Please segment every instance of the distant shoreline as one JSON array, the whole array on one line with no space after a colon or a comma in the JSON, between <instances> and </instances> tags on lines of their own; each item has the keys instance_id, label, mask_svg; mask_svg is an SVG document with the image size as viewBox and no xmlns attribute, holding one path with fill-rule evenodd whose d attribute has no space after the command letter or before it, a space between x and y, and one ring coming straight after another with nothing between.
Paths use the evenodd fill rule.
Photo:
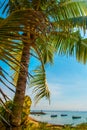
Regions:
<instances>
[{"instance_id":1,"label":"distant shoreline","mask_svg":"<svg viewBox=\"0 0 87 130\"><path fill-rule=\"evenodd\" d=\"M33 111L29 113L32 114L36 114L45 115L46 113L42 111L37 111L39 112Z\"/></svg>"},{"instance_id":2,"label":"distant shoreline","mask_svg":"<svg viewBox=\"0 0 87 130\"><path fill-rule=\"evenodd\" d=\"M59 111L60 110L57 111L53 110L55 111L51 110L52 111L48 110L50 111L46 110L32 110L30 114L32 118L33 118L38 121L44 122L48 122L49 124L58 125L67 125L74 126L78 125L82 123L87 123L87 112L85 111L86 112L82 111L61 111L63 110Z\"/></svg>"},{"instance_id":3,"label":"distant shoreline","mask_svg":"<svg viewBox=\"0 0 87 130\"><path fill-rule=\"evenodd\" d=\"M87 112L87 110L31 110L31 112L42 112L40 111L47 112Z\"/></svg>"}]
</instances>

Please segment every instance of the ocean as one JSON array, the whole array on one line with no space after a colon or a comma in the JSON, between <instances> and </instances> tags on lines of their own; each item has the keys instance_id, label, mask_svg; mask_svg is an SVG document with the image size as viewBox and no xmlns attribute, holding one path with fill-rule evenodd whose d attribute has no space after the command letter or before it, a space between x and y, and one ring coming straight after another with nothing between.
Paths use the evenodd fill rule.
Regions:
<instances>
[{"instance_id":1,"label":"ocean","mask_svg":"<svg viewBox=\"0 0 87 130\"><path fill-rule=\"evenodd\" d=\"M69 125L76 126L77 124L86 123L87 123L87 111L42 111L46 113L44 115L40 114L30 114L30 116L38 121L49 123L57 125ZM56 117L51 117L53 115Z\"/></svg>"}]
</instances>

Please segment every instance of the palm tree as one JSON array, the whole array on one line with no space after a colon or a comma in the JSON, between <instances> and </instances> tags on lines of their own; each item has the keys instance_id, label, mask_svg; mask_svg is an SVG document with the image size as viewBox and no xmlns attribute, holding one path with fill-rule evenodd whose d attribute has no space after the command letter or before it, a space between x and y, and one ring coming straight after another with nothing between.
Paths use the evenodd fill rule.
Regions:
<instances>
[{"instance_id":1,"label":"palm tree","mask_svg":"<svg viewBox=\"0 0 87 130\"><path fill-rule=\"evenodd\" d=\"M4 62L6 64L12 69L14 73L14 77L12 77L12 75L10 80L10 75L1 65L0 69L1 83L7 87L12 91L14 92L15 91L15 94L13 102L13 106L11 116L11 125L16 126L20 126L21 122L21 118L23 106L26 87L27 82L27 78L32 78L30 81L32 86L34 87L34 91L36 94L35 98L37 103L42 97L46 96L49 100L50 94L46 80L45 68L45 64L48 63L52 63L53 61L53 57L55 53L62 54L72 55L76 55L76 58L80 61L86 62L87 58L86 57L87 46L86 44L87 40L81 38L80 31L78 31L82 28L85 32L86 28L86 18L87 10L86 8L87 2L82 1L82 0L78 2L79 1L65 0L38 0L38 2L35 0L7 0L9 1L4 1L4 2L1 7L2 11L2 13L7 13L7 17L2 19L1 17L0 22L0 60ZM40 61L39 64L40 66L35 69L34 73L30 74L28 70L30 59L32 57L34 57ZM5 100L7 100L6 93L5 95L1 88L0 91ZM8 83L15 87L16 91L11 88L9 87ZM5 105L4 104L3 100L1 98L1 104ZM15 81L14 85L13 83L13 78ZM8 75L8 78L5 76ZM5 82L6 79L6 84Z\"/></svg>"}]
</instances>

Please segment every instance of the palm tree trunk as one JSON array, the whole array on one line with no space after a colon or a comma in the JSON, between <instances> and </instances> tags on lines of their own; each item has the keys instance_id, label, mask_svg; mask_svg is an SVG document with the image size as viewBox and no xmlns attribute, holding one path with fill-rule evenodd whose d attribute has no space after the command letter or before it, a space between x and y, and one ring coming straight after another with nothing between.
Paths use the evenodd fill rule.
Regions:
<instances>
[{"instance_id":1,"label":"palm tree trunk","mask_svg":"<svg viewBox=\"0 0 87 130\"><path fill-rule=\"evenodd\" d=\"M12 104L14 104L13 108L12 113L14 116L11 117L11 122L12 126L13 126L17 127L21 125L21 118L23 106L25 93L26 87L27 78L28 74L28 70L29 56L30 47L29 43L24 43L23 54L22 52L21 62L22 66L21 64L19 75L17 84L16 91L14 99L14 103ZM17 130L17 128L15 129Z\"/></svg>"}]
</instances>

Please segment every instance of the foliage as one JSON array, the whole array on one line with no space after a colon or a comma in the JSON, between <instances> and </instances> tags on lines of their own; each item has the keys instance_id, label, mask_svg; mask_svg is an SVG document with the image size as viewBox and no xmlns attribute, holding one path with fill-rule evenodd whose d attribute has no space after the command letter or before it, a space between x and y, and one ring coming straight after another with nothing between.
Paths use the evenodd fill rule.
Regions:
<instances>
[{"instance_id":1,"label":"foliage","mask_svg":"<svg viewBox=\"0 0 87 130\"><path fill-rule=\"evenodd\" d=\"M35 95L36 102L37 104L38 100L39 100L44 97L44 93L46 93L46 98L49 98L50 97L50 93L48 88L47 81L45 79L46 75L42 68L38 67L40 68L36 68L38 69L34 70L35 74L34 75L34 79L31 79L31 87L34 87L33 92L34 94L35 92L36 97Z\"/></svg>"},{"instance_id":2,"label":"foliage","mask_svg":"<svg viewBox=\"0 0 87 130\"><path fill-rule=\"evenodd\" d=\"M4 107L2 106L0 106L0 121L7 125L10 124L10 119L11 115L12 111L11 113L12 109L13 105L14 105L12 101L8 101L6 102ZM32 102L30 97L26 95L25 98L23 106L22 117L22 125L26 126L26 125L30 124L29 123L27 120L30 113L30 109L31 105ZM5 118L2 118L3 117ZM3 119L4 119L4 120L3 121ZM28 123L29 124L27 124L27 123Z\"/></svg>"},{"instance_id":3,"label":"foliage","mask_svg":"<svg viewBox=\"0 0 87 130\"><path fill-rule=\"evenodd\" d=\"M26 128L23 128L23 130L35 130L33 129L38 130L86 130L87 128L87 124L80 124L78 127L78 125L74 127L73 127L69 125L57 126L59 125L54 126L56 125L50 125L49 127L47 123L39 123L38 127L37 127L33 124L28 124L30 125Z\"/></svg>"},{"instance_id":4,"label":"foliage","mask_svg":"<svg viewBox=\"0 0 87 130\"><path fill-rule=\"evenodd\" d=\"M86 63L87 59L87 44L86 46L87 39L82 39L80 33L78 31L82 29L85 32L87 25L87 17L86 19L87 11L87 7L86 9L87 2L85 1L77 1L67 0L69 1L63 0L65 1L59 0L61 1L53 0L40 0L37 2L36 0L28 1L30 0L23 1L25 0L16 1L10 0L6 1L6 0L4 2L0 1L2 3L0 8L2 12L2 14L7 14L8 17L3 18L5 19L0 18L0 37L1 35L0 42L0 59L4 64L8 66L12 69L13 75L10 76L9 71L8 73L2 65L0 68L0 73L2 86L5 86L12 91L13 91L6 82L10 82L8 83L16 87L19 74L20 70L20 66L24 67L21 62L21 58L24 45L24 42L29 42L29 36L31 41L30 47L31 51L30 52L30 58L34 57L42 63L39 65L43 67L37 67L39 68L43 71L42 75L42 77L45 72L45 68L44 64L48 63L53 63L53 58L55 53L57 53L60 55L66 54L67 55L72 55L76 56L77 60ZM47 88L47 84L44 84L45 91L43 91L43 97L45 96L49 98L50 93L48 89ZM33 72L31 75L29 71L29 78L33 76ZM39 94L39 90L36 94L35 99ZM38 89L40 89L40 93L42 93L42 91L39 86ZM46 73L43 79L46 80ZM39 72L39 69L34 73ZM14 79L15 83L13 85L13 81ZM40 95L37 100L40 99ZM7 74L8 76L10 78L7 78ZM29 35L24 35L27 34Z\"/></svg>"},{"instance_id":5,"label":"foliage","mask_svg":"<svg viewBox=\"0 0 87 130\"><path fill-rule=\"evenodd\" d=\"M27 123L25 122L28 117L30 113L30 109L32 102L30 97L29 96L25 96L23 107L22 116L22 123L23 121L25 125Z\"/></svg>"},{"instance_id":6,"label":"foliage","mask_svg":"<svg viewBox=\"0 0 87 130\"><path fill-rule=\"evenodd\" d=\"M87 2L83 0L79 1L67 0L38 0L38 2L35 0L5 0L3 3L2 0L0 2L1 3L2 3L0 7L0 11L2 11L2 14L6 15L6 17L0 19L0 63L5 64L1 66L0 67L0 83L1 81L0 92L2 96L0 100L0 104L4 106L4 100L7 101L8 97L5 93L3 87L3 86L10 90L16 95L16 92L18 92L20 98L20 93L26 91L18 88L18 82L20 78L20 82L21 80L20 76L21 78L25 73L27 84L29 80L29 83L34 88L33 92L37 95L35 95L36 104L41 98L45 97L50 100L50 91L49 91L46 79L46 73L45 68L47 63L53 63L54 56L56 53L60 55L62 55L75 56L77 60L82 62L85 63L87 62L87 39L82 38L81 34L80 33L81 29L85 33L87 26ZM32 58L33 57L37 59L39 64L37 68L32 71L28 70L28 64L23 64L26 60L28 56L29 63ZM8 67L6 68L11 68L11 74L5 67L4 69L4 65ZM23 60L22 58L23 54L25 55L25 53L27 53ZM22 85L26 87L26 83ZM21 115L23 116L24 118L25 113ZM15 92L15 89L19 90ZM21 87L19 88L23 88L20 84ZM23 106L23 101L22 104Z\"/></svg>"},{"instance_id":7,"label":"foliage","mask_svg":"<svg viewBox=\"0 0 87 130\"><path fill-rule=\"evenodd\" d=\"M12 113L11 110L12 112L13 102L12 101L8 101L6 102L5 102L4 106L0 106L0 122L2 122L6 128L7 127L10 126L10 118ZM0 123L0 124L1 124L2 123Z\"/></svg>"}]
</instances>

